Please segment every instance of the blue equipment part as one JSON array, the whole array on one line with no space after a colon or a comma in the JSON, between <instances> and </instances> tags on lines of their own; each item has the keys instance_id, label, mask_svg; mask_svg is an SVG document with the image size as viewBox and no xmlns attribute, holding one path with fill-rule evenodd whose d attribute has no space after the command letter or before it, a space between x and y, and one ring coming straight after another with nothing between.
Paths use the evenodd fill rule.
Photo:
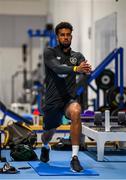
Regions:
<instances>
[{"instance_id":1,"label":"blue equipment part","mask_svg":"<svg viewBox=\"0 0 126 180\"><path fill-rule=\"evenodd\" d=\"M112 51L97 67L89 76L87 79L87 82L90 87L94 90L95 93L96 91L97 97L97 109L99 106L99 90L96 90L90 83L97 78L104 69L114 60L115 60L115 74L114 83L115 87L119 86L120 90L120 96L123 97L124 91L124 77L123 72L124 74L123 67L123 59L124 57L123 52L123 48L121 47L119 48L117 48ZM123 101L120 101L120 108L123 108L124 106Z\"/></svg>"},{"instance_id":2,"label":"blue equipment part","mask_svg":"<svg viewBox=\"0 0 126 180\"><path fill-rule=\"evenodd\" d=\"M97 78L98 76L107 66L108 65L114 60L115 60L116 65L115 72L116 76L115 81L116 79L116 83L115 85L119 84L118 83L118 75L117 77L118 73L118 68L119 60L120 60L120 68L122 71L120 73L121 82L119 82L123 84L123 48L120 47L119 49L116 49L111 52L97 67L91 74L88 79L88 83L89 83L93 80ZM120 55L120 59L118 57L118 55Z\"/></svg>"},{"instance_id":3,"label":"blue equipment part","mask_svg":"<svg viewBox=\"0 0 126 180\"><path fill-rule=\"evenodd\" d=\"M14 112L9 109L7 109L5 105L0 101L0 109L4 114L4 116L2 120L1 119L1 124L5 123L4 122L5 117L8 116L17 121L24 122L28 124L32 124L32 122L25 118Z\"/></svg>"},{"instance_id":4,"label":"blue equipment part","mask_svg":"<svg viewBox=\"0 0 126 180\"><path fill-rule=\"evenodd\" d=\"M62 120L62 124L65 125L69 124L69 121L71 120L67 119L63 114Z\"/></svg>"},{"instance_id":5,"label":"blue equipment part","mask_svg":"<svg viewBox=\"0 0 126 180\"><path fill-rule=\"evenodd\" d=\"M33 38L34 36L34 38L47 37L49 38L49 44L47 44L51 47L55 47L57 44L56 35L54 31L52 30L45 30L47 29L43 30L38 29L34 31L35 30L30 29L27 31L29 38Z\"/></svg>"}]
</instances>

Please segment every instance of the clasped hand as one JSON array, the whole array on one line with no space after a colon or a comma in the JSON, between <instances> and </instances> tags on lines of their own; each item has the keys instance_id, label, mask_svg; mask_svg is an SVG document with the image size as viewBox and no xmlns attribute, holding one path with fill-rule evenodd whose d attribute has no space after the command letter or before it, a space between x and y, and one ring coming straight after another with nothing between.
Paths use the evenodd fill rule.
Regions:
<instances>
[{"instance_id":1,"label":"clasped hand","mask_svg":"<svg viewBox=\"0 0 126 180\"><path fill-rule=\"evenodd\" d=\"M82 62L81 62L79 66L77 66L77 72L81 73L90 74L92 69L91 65L87 62L87 60L86 60Z\"/></svg>"}]
</instances>

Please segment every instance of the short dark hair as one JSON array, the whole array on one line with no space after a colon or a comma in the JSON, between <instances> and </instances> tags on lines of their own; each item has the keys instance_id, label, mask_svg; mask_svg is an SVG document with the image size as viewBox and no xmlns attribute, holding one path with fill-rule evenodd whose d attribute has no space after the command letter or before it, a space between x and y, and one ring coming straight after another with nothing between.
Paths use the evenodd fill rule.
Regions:
<instances>
[{"instance_id":1,"label":"short dark hair","mask_svg":"<svg viewBox=\"0 0 126 180\"><path fill-rule=\"evenodd\" d=\"M62 28L71 29L69 30L73 31L73 27L70 23L66 22L61 22L58 24L57 25L55 28L55 32L57 36L58 34L59 29L64 29Z\"/></svg>"}]
</instances>

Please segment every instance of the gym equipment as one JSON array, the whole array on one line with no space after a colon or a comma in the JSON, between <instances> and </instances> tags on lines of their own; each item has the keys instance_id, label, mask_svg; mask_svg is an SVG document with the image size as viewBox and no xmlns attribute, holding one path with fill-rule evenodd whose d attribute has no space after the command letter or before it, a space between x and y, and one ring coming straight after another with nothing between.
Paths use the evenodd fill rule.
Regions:
<instances>
[{"instance_id":1,"label":"gym equipment","mask_svg":"<svg viewBox=\"0 0 126 180\"><path fill-rule=\"evenodd\" d=\"M82 122L86 122L84 123L89 122L93 122L94 124L94 126L101 127L102 127L102 122L104 119L104 117L103 117L101 112L97 111L93 114L95 115L87 116L81 116L81 118Z\"/></svg>"},{"instance_id":2,"label":"gym equipment","mask_svg":"<svg viewBox=\"0 0 126 180\"><path fill-rule=\"evenodd\" d=\"M96 100L94 110L98 110L100 103L100 93L99 88L97 89L90 83L97 78L111 62L114 60L115 65L114 78L114 85L115 87L119 87L119 91L121 99L124 95L124 79L123 62L124 57L123 54L124 54L123 49L122 47L114 49L105 59L104 59L88 77L87 80L87 82L89 86L96 94ZM119 104L119 108L123 108L125 106L122 100L121 102L120 100ZM105 103L104 105L106 105Z\"/></svg>"},{"instance_id":3,"label":"gym equipment","mask_svg":"<svg viewBox=\"0 0 126 180\"><path fill-rule=\"evenodd\" d=\"M95 80L97 87L104 90L110 89L114 84L114 74L111 70L107 69L104 69L100 74Z\"/></svg>"},{"instance_id":4,"label":"gym equipment","mask_svg":"<svg viewBox=\"0 0 126 180\"><path fill-rule=\"evenodd\" d=\"M99 111L103 113L104 113L106 109L110 110L110 113L114 110L110 107L106 105L107 106L104 105L102 106L100 106L97 111Z\"/></svg>"},{"instance_id":5,"label":"gym equipment","mask_svg":"<svg viewBox=\"0 0 126 180\"><path fill-rule=\"evenodd\" d=\"M2 126L6 117L7 116L8 116L17 121L24 122L30 124L31 124L33 123L28 120L24 118L16 113L15 113L12 111L6 108L6 107L0 100L0 110L3 114L3 117L0 121L0 160L2 161L6 161L6 158L2 157L1 154L2 147L1 146L1 133L2 129L1 131L1 124Z\"/></svg>"},{"instance_id":6,"label":"gym equipment","mask_svg":"<svg viewBox=\"0 0 126 180\"><path fill-rule=\"evenodd\" d=\"M5 113L1 114L1 108L0 109L0 161L2 162L6 162L6 158L4 157L2 157L2 152L1 154L2 148L2 130L1 125L2 127L2 122L3 122L5 118L5 114L3 114ZM0 106L1 107L1 104Z\"/></svg>"},{"instance_id":7,"label":"gym equipment","mask_svg":"<svg viewBox=\"0 0 126 180\"><path fill-rule=\"evenodd\" d=\"M82 114L81 112L81 119L82 121L86 118L85 117L87 118L90 117L89 121L91 122L95 119L93 119L95 114L94 111L89 110L85 110ZM92 119L92 117L93 117L93 118Z\"/></svg>"},{"instance_id":8,"label":"gym equipment","mask_svg":"<svg viewBox=\"0 0 126 180\"><path fill-rule=\"evenodd\" d=\"M82 134L96 141L97 143L97 160L99 161L103 161L104 157L104 150L105 142L110 141L126 141L126 132L121 129L121 127L117 126L113 128L112 129L112 125L110 123L110 112L111 111L107 110L105 112L105 127L102 126L102 129L101 127L99 128L91 127L84 124L82 124ZM126 125L126 116L125 112L118 112L118 120L121 125L125 122ZM98 117L102 116L100 115L102 114L98 113ZM96 116L97 118L97 113ZM102 121L102 118L101 119Z\"/></svg>"},{"instance_id":9,"label":"gym equipment","mask_svg":"<svg viewBox=\"0 0 126 180\"><path fill-rule=\"evenodd\" d=\"M100 112L95 112L94 120L94 124L97 126L102 126L102 113Z\"/></svg>"},{"instance_id":10,"label":"gym equipment","mask_svg":"<svg viewBox=\"0 0 126 180\"><path fill-rule=\"evenodd\" d=\"M126 125L126 113L122 111L123 112L118 112L118 121L119 125Z\"/></svg>"},{"instance_id":11,"label":"gym equipment","mask_svg":"<svg viewBox=\"0 0 126 180\"><path fill-rule=\"evenodd\" d=\"M12 75L11 80L11 88L12 86L11 93L11 101L12 103L15 102L15 78L19 76L17 75L24 73L21 71L17 71Z\"/></svg>"},{"instance_id":12,"label":"gym equipment","mask_svg":"<svg viewBox=\"0 0 126 180\"><path fill-rule=\"evenodd\" d=\"M98 176L99 174L93 169L85 169L81 172L77 173L79 172L73 172L70 170L69 163L67 162L62 161L61 163L60 163L56 161L48 163L43 163L39 161L33 161L29 162L29 164L36 172L39 176L76 176L74 175L79 176Z\"/></svg>"},{"instance_id":13,"label":"gym equipment","mask_svg":"<svg viewBox=\"0 0 126 180\"><path fill-rule=\"evenodd\" d=\"M105 112L105 131L110 131L110 112L111 111L107 110ZM119 120L119 117L118 118Z\"/></svg>"},{"instance_id":14,"label":"gym equipment","mask_svg":"<svg viewBox=\"0 0 126 180\"><path fill-rule=\"evenodd\" d=\"M102 129L93 129L91 126L91 128L88 126L84 124L82 126L82 134L96 141L97 145L97 160L99 161L103 161L104 159L104 151L105 143L108 141L114 142L115 141L126 141L126 132L120 129L120 127L118 130L118 127L115 131L115 128L112 132L112 130L108 131L104 131L104 129L100 130Z\"/></svg>"},{"instance_id":15,"label":"gym equipment","mask_svg":"<svg viewBox=\"0 0 126 180\"><path fill-rule=\"evenodd\" d=\"M117 108L119 107L115 108L117 107L113 108L111 112L111 116L117 116L118 114L118 112L123 111L121 112L126 112L126 107L122 108Z\"/></svg>"},{"instance_id":16,"label":"gym equipment","mask_svg":"<svg viewBox=\"0 0 126 180\"><path fill-rule=\"evenodd\" d=\"M27 63L26 65L27 61L27 57L28 55L27 48L27 44L23 44L22 47L22 57L23 65L23 69L19 71L17 71L12 75L11 80L11 88L12 86L11 94L12 92L11 97L11 101L12 103L15 102L15 81L18 76L19 75L23 75L23 83L22 87L24 91L29 86L27 78L29 71L28 73L27 67ZM24 102L26 102L26 93L24 93L23 96Z\"/></svg>"},{"instance_id":17,"label":"gym equipment","mask_svg":"<svg viewBox=\"0 0 126 180\"><path fill-rule=\"evenodd\" d=\"M52 27L52 29L50 25L48 25L50 26L46 25L46 29L43 30L39 29L35 29L37 30L30 29L27 31L29 39L29 60L30 58L29 64L29 68L31 76L31 80L32 78L33 62L32 62L33 60L32 55L33 41L32 43L33 39L33 38L37 38L39 39L41 44L40 44L42 52L41 50L42 58L43 56L43 50L45 47L46 46L55 47L57 44L56 35L53 29L53 25Z\"/></svg>"},{"instance_id":18,"label":"gym equipment","mask_svg":"<svg viewBox=\"0 0 126 180\"><path fill-rule=\"evenodd\" d=\"M23 67L24 65L23 69L24 67L23 72L23 87L24 89L27 88L27 71L26 67L27 57L27 46L28 45L24 44L22 46L22 53L23 59L22 57L23 61Z\"/></svg>"},{"instance_id":19,"label":"gym equipment","mask_svg":"<svg viewBox=\"0 0 126 180\"><path fill-rule=\"evenodd\" d=\"M34 78L33 71L33 47L34 49L33 45L34 45L33 41L34 39L38 39L40 43L40 54L39 56L40 60L39 60L41 63L41 83L44 84L45 77L43 61L43 53L44 49L46 46L55 47L57 44L56 35L53 28L53 24L46 24L46 25L45 29L41 30L43 29L28 29L27 33L28 35L29 40L28 44L29 48L29 74L32 86L34 84L33 82ZM32 90L30 90L30 104L32 104L33 100L32 102L33 97Z\"/></svg>"},{"instance_id":20,"label":"gym equipment","mask_svg":"<svg viewBox=\"0 0 126 180\"><path fill-rule=\"evenodd\" d=\"M4 113L4 117L1 122L1 124L3 124L6 117L7 116L8 116L15 120L19 122L24 122L30 125L34 124L33 123L27 119L14 112L7 108L6 107L3 103L3 102L0 101L0 110Z\"/></svg>"},{"instance_id":21,"label":"gym equipment","mask_svg":"<svg viewBox=\"0 0 126 180\"><path fill-rule=\"evenodd\" d=\"M107 98L108 104L112 107L117 107L115 108L119 107L120 103L123 103L125 108L126 106L126 87L123 88L123 96L121 96L120 91L120 87L113 87L109 89L107 94Z\"/></svg>"},{"instance_id":22,"label":"gym equipment","mask_svg":"<svg viewBox=\"0 0 126 180\"><path fill-rule=\"evenodd\" d=\"M94 124L93 126L89 126L91 127L95 126L96 127L103 127L103 122L105 122L105 112L108 111L109 111L110 114L110 111L106 109L104 113L100 112L101 111L96 111L94 114L94 116L81 116L81 118L82 122L87 123L93 122ZM112 123L116 123L121 126L126 126L126 113L122 111L119 111L117 116L110 116L110 119ZM94 121L91 121L92 120ZM114 128L114 125L113 126ZM117 128L117 125L116 126Z\"/></svg>"},{"instance_id":23,"label":"gym equipment","mask_svg":"<svg viewBox=\"0 0 126 180\"><path fill-rule=\"evenodd\" d=\"M66 151L71 151L72 149L71 139L70 135L64 135L64 137L57 137L58 142L57 142L52 145L51 146L51 150ZM85 138L81 133L81 138L79 148L80 151L84 151L86 148L86 144L84 142Z\"/></svg>"},{"instance_id":24,"label":"gym equipment","mask_svg":"<svg viewBox=\"0 0 126 180\"><path fill-rule=\"evenodd\" d=\"M62 120L62 124L65 125L69 124L69 119L67 118L63 115Z\"/></svg>"}]
</instances>

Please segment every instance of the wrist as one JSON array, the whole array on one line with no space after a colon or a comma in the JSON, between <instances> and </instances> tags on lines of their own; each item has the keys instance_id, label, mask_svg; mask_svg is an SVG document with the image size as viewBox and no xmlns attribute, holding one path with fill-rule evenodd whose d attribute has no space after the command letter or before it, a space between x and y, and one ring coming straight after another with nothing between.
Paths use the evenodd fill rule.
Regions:
<instances>
[{"instance_id":1,"label":"wrist","mask_svg":"<svg viewBox=\"0 0 126 180\"><path fill-rule=\"evenodd\" d=\"M73 69L74 72L77 72L77 66L74 66Z\"/></svg>"}]
</instances>

